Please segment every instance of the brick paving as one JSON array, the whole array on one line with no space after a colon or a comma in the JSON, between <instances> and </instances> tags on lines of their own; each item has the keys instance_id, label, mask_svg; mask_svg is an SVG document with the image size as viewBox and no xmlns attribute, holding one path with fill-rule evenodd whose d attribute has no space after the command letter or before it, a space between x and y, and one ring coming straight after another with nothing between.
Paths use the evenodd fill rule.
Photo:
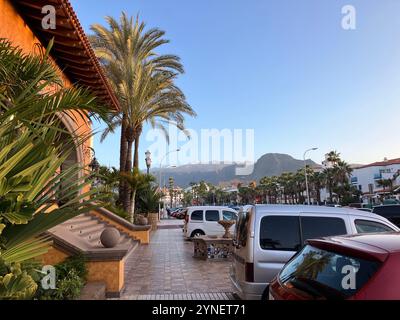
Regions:
<instances>
[{"instance_id":1,"label":"brick paving","mask_svg":"<svg viewBox=\"0 0 400 320\"><path fill-rule=\"evenodd\" d=\"M214 299L219 296L221 300L228 298L232 298L231 292L234 291L228 278L230 261L221 261L215 262L198 260L193 258L193 243L189 241L184 240L183 233L181 228L169 228L165 229L159 229L152 234L150 245L141 245L127 258L125 272L125 287L121 299L156 299L162 296L165 299L192 299L198 294L205 299Z\"/></svg>"}]
</instances>

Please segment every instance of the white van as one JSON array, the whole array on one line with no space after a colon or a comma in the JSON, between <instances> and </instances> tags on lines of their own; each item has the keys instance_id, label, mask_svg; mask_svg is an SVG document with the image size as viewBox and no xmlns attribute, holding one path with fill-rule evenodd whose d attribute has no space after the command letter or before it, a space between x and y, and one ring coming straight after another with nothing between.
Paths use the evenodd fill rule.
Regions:
<instances>
[{"instance_id":1,"label":"white van","mask_svg":"<svg viewBox=\"0 0 400 320\"><path fill-rule=\"evenodd\" d=\"M237 212L233 209L227 207L217 206L194 206L187 209L187 213L185 217L185 222L183 231L186 238L191 238L203 235L216 236L222 236L225 232L224 228L217 222L220 220L237 220Z\"/></svg>"},{"instance_id":2,"label":"white van","mask_svg":"<svg viewBox=\"0 0 400 320\"><path fill-rule=\"evenodd\" d=\"M288 205L256 205L240 210L234 233L234 243L235 247L230 272L230 278L235 288L235 292L241 299L254 300L268 297L268 284L278 273L284 265L295 253L301 249L306 239L337 235L377 232L400 231L397 227L386 219L378 215L355 209L318 206Z\"/></svg>"}]
</instances>

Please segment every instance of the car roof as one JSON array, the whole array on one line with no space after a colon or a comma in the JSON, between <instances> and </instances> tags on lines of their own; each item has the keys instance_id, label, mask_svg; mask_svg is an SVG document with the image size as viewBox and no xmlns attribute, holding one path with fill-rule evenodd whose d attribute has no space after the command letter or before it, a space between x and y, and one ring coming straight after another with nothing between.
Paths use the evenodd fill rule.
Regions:
<instances>
[{"instance_id":1,"label":"car roof","mask_svg":"<svg viewBox=\"0 0 400 320\"><path fill-rule=\"evenodd\" d=\"M230 209L236 211L232 208L227 207L229 206L191 206L187 208L190 209L198 210L211 209L217 209L215 210L222 209Z\"/></svg>"},{"instance_id":2,"label":"car roof","mask_svg":"<svg viewBox=\"0 0 400 320\"><path fill-rule=\"evenodd\" d=\"M256 211L261 213L266 212L277 213L281 212L288 213L295 213L302 212L307 213L344 215L361 216L361 217L372 218L379 220L388 221L383 217L373 213L360 210L356 208L332 207L325 206L307 205L288 205L280 204L278 205L256 205Z\"/></svg>"},{"instance_id":3,"label":"car roof","mask_svg":"<svg viewBox=\"0 0 400 320\"><path fill-rule=\"evenodd\" d=\"M305 241L313 246L324 249L361 256L373 258L383 261L385 260L388 254L400 252L400 232L389 232L385 233L378 233L360 234L326 237L319 239L312 239Z\"/></svg>"}]
</instances>

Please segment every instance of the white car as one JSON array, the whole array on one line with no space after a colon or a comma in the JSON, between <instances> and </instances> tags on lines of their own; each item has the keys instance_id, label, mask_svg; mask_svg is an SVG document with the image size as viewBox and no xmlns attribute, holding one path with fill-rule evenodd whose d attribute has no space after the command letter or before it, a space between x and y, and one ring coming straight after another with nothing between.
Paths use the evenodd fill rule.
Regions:
<instances>
[{"instance_id":1,"label":"white car","mask_svg":"<svg viewBox=\"0 0 400 320\"><path fill-rule=\"evenodd\" d=\"M185 222L183 231L186 238L191 238L200 236L204 235L211 236L222 236L225 232L224 228L217 222L220 220L237 220L237 213L235 210L228 207L218 206L194 206L187 209L187 213L185 217Z\"/></svg>"}]
</instances>

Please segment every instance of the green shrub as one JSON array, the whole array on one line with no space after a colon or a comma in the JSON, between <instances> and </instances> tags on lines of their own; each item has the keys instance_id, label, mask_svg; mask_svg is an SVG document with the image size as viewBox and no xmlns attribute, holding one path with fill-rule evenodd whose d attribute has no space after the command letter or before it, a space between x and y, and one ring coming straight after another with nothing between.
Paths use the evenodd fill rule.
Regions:
<instances>
[{"instance_id":1,"label":"green shrub","mask_svg":"<svg viewBox=\"0 0 400 320\"><path fill-rule=\"evenodd\" d=\"M69 257L61 263L55 266L56 269L57 279L61 279L66 278L71 270L74 270L78 276L84 280L86 280L87 275L87 271L84 257L80 255L75 255L77 256L73 256Z\"/></svg>"},{"instance_id":2,"label":"green shrub","mask_svg":"<svg viewBox=\"0 0 400 320\"><path fill-rule=\"evenodd\" d=\"M43 290L40 285L36 295L36 299L43 300L72 300L78 298L84 285L85 285L87 275L87 271L85 263L85 259L79 255L70 257L55 266L57 279L56 284L56 289L51 290Z\"/></svg>"},{"instance_id":3,"label":"green shrub","mask_svg":"<svg viewBox=\"0 0 400 320\"><path fill-rule=\"evenodd\" d=\"M71 269L66 275L65 277L57 281L57 288L55 294L55 299L60 300L72 300L78 298L82 289L84 285L84 280L80 277L75 269Z\"/></svg>"}]
</instances>

